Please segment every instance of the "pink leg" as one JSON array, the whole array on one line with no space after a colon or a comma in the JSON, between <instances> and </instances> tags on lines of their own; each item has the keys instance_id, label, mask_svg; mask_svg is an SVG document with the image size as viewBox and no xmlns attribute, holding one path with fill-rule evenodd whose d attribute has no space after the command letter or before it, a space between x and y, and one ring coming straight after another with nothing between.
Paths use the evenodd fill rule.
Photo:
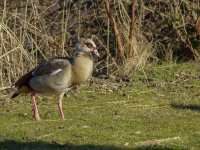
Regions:
<instances>
[{"instance_id":1,"label":"pink leg","mask_svg":"<svg viewBox=\"0 0 200 150\"><path fill-rule=\"evenodd\" d=\"M36 121L39 121L40 119L40 118L37 105L35 93L31 93L32 101L32 110L33 116Z\"/></svg>"},{"instance_id":2,"label":"pink leg","mask_svg":"<svg viewBox=\"0 0 200 150\"><path fill-rule=\"evenodd\" d=\"M60 96L59 94L58 105L59 113L62 120L64 120L65 119L62 105L62 101L64 94L63 92Z\"/></svg>"}]
</instances>

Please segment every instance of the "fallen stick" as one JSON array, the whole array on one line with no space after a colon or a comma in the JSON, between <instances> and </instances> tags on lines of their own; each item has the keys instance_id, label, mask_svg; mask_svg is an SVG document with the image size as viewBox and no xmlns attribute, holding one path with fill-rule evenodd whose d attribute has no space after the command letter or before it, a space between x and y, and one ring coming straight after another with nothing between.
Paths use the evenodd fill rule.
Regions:
<instances>
[{"instance_id":1,"label":"fallen stick","mask_svg":"<svg viewBox=\"0 0 200 150\"><path fill-rule=\"evenodd\" d=\"M160 144L164 142L169 142L177 140L178 140L182 139L178 136L178 137L167 138L163 139L157 139L144 141L135 143L137 145L156 145Z\"/></svg>"}]
</instances>

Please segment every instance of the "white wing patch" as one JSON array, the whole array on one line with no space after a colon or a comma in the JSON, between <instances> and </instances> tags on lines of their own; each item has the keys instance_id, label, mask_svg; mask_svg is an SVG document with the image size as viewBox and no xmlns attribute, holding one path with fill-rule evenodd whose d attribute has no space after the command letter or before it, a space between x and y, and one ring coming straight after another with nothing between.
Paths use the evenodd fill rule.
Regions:
<instances>
[{"instance_id":1,"label":"white wing patch","mask_svg":"<svg viewBox=\"0 0 200 150\"><path fill-rule=\"evenodd\" d=\"M33 71L32 74L32 76L35 76L35 71Z\"/></svg>"},{"instance_id":2,"label":"white wing patch","mask_svg":"<svg viewBox=\"0 0 200 150\"><path fill-rule=\"evenodd\" d=\"M56 69L58 70L54 70L50 75L55 75L62 71L62 69Z\"/></svg>"}]
</instances>

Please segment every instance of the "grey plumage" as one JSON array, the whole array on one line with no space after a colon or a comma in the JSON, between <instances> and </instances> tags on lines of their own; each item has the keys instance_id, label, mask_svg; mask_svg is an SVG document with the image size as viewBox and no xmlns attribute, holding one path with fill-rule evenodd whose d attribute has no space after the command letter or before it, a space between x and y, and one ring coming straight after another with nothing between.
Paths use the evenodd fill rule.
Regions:
<instances>
[{"instance_id":1,"label":"grey plumage","mask_svg":"<svg viewBox=\"0 0 200 150\"><path fill-rule=\"evenodd\" d=\"M68 59L63 59L59 58L61 59L52 59L38 66L38 68L32 72L32 77L28 82L29 86L35 91L39 93L55 93L65 92L67 88L71 85L71 69L72 65L69 61Z\"/></svg>"}]
</instances>

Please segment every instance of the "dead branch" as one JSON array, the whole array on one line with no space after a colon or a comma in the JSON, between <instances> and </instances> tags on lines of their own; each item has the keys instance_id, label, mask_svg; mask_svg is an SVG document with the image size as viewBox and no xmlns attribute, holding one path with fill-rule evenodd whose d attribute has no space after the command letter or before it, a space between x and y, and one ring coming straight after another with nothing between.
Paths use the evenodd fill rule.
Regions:
<instances>
[{"instance_id":1,"label":"dead branch","mask_svg":"<svg viewBox=\"0 0 200 150\"><path fill-rule=\"evenodd\" d=\"M136 6L137 0L132 0L131 15L130 29L129 34L129 46L128 50L129 48L128 57L132 57L134 53L133 51L132 53L133 49L133 43L134 31L135 17Z\"/></svg>"},{"instance_id":2,"label":"dead branch","mask_svg":"<svg viewBox=\"0 0 200 150\"><path fill-rule=\"evenodd\" d=\"M118 31L118 27L114 17L113 16L111 10L110 12L110 7L109 0L104 0L105 4L106 12L109 19L111 23L112 28L114 32L116 41L117 43L117 48L118 48L116 52L116 59L118 63L123 63L125 58L124 55L124 50L122 44L123 46L119 30Z\"/></svg>"},{"instance_id":3,"label":"dead branch","mask_svg":"<svg viewBox=\"0 0 200 150\"><path fill-rule=\"evenodd\" d=\"M200 36L200 15L197 19L195 27L196 29L197 34Z\"/></svg>"}]
</instances>

